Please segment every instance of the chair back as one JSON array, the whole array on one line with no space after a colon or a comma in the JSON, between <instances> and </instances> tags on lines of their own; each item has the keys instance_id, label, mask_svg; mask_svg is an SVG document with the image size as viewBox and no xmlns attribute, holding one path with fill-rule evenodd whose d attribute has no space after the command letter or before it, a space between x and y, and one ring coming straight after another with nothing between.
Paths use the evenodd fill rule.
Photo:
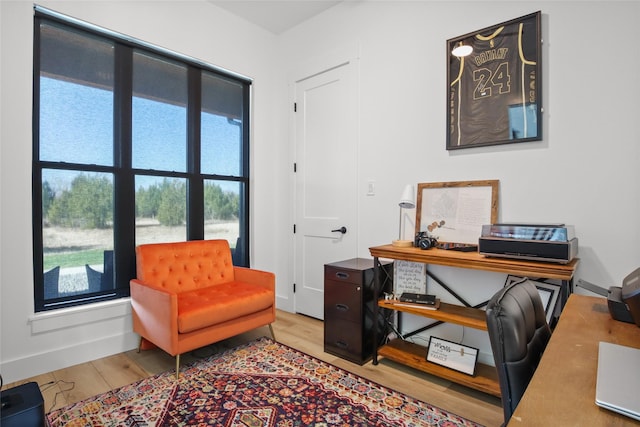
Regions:
<instances>
[{"instance_id":1,"label":"chair back","mask_svg":"<svg viewBox=\"0 0 640 427\"><path fill-rule=\"evenodd\" d=\"M229 245L227 240L220 239L216 240L196 240L183 242L143 244L136 247L136 261L137 279L164 289L171 292L184 292L228 282L234 281L234 269Z\"/></svg>"},{"instance_id":2,"label":"chair back","mask_svg":"<svg viewBox=\"0 0 640 427\"><path fill-rule=\"evenodd\" d=\"M507 424L525 391L537 367L551 335L551 331L547 323L545 312L538 290L532 282L525 278L508 285L495 294L488 303L486 310L487 326L500 386L505 422Z\"/></svg>"}]
</instances>

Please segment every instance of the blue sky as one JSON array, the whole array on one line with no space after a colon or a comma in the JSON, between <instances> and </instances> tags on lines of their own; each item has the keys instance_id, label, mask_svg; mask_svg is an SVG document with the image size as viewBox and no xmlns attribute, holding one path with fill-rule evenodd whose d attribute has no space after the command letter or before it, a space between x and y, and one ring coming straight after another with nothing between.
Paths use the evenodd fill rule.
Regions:
<instances>
[{"instance_id":1,"label":"blue sky","mask_svg":"<svg viewBox=\"0 0 640 427\"><path fill-rule=\"evenodd\" d=\"M63 161L111 166L113 162L113 92L105 90L44 77L41 80L40 149L40 159L47 161ZM186 108L143 98L135 97L133 101L133 168L186 172ZM239 176L240 142L240 126L229 123L225 117L204 113L201 118L202 150L202 169L204 173ZM59 180L51 185L55 188L69 184ZM138 183L153 182L157 180L136 179ZM234 184L229 188L237 191L238 185ZM70 179L76 174L70 174Z\"/></svg>"}]
</instances>

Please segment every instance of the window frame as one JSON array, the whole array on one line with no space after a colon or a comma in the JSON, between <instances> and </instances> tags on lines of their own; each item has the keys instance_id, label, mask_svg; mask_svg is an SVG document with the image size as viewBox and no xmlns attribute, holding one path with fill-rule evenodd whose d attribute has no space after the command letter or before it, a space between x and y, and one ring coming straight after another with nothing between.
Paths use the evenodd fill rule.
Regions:
<instances>
[{"instance_id":1,"label":"window frame","mask_svg":"<svg viewBox=\"0 0 640 427\"><path fill-rule=\"evenodd\" d=\"M187 186L186 240L204 240L204 182L210 180L240 183L239 204L239 234L241 243L239 253L234 253L234 264L249 267L249 219L250 171L249 167L250 107L251 80L247 78L199 61L102 28L73 19L36 5L34 17L33 120L33 153L32 168L34 305L37 312L126 297L130 296L129 281L136 276L135 265L135 237L136 231L135 176L152 176L186 179ZM65 27L91 36L108 40L114 44L114 100L113 119L114 125L112 166L40 160L40 27L43 22ZM42 173L44 169L69 170L92 173L109 173L113 178L113 191L114 275L115 289L45 300L43 261L43 244ZM146 169L133 169L132 164L132 110L133 88L133 58L135 52L143 52L179 63L187 67L187 151L186 172ZM239 175L201 174L200 155L200 130L202 107L202 76L205 72L240 85L242 93L241 148Z\"/></svg>"}]
</instances>

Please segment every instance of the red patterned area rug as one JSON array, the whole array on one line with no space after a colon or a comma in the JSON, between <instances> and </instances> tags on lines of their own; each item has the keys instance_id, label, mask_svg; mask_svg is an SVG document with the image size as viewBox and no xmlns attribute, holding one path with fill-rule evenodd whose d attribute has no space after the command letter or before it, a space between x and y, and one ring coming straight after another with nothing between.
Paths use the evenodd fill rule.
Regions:
<instances>
[{"instance_id":1,"label":"red patterned area rug","mask_svg":"<svg viewBox=\"0 0 640 427\"><path fill-rule=\"evenodd\" d=\"M176 381L174 372L170 371L51 412L46 416L50 426L181 426L186 425L232 427L287 427L310 426L318 427L395 426L415 427L420 426L479 426L470 421L372 382L267 338L262 338L250 343L198 361L182 369L180 379Z\"/></svg>"}]
</instances>

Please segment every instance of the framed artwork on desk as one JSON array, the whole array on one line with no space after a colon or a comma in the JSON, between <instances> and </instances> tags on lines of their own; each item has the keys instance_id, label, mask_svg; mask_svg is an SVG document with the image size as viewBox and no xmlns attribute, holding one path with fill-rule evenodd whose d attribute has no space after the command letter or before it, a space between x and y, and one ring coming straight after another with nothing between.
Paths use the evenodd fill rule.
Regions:
<instances>
[{"instance_id":1,"label":"framed artwork on desk","mask_svg":"<svg viewBox=\"0 0 640 427\"><path fill-rule=\"evenodd\" d=\"M541 97L542 91L541 68L541 11L534 13L447 40L447 150L530 141L542 140L542 116ZM460 53L460 48L466 48L466 52Z\"/></svg>"},{"instance_id":2,"label":"framed artwork on desk","mask_svg":"<svg viewBox=\"0 0 640 427\"><path fill-rule=\"evenodd\" d=\"M424 183L418 183L416 214L416 232L427 232L441 243L472 244L477 245L482 232L482 225L497 223L498 217L498 190L499 180L481 180L477 181L467 181Z\"/></svg>"}]
</instances>

